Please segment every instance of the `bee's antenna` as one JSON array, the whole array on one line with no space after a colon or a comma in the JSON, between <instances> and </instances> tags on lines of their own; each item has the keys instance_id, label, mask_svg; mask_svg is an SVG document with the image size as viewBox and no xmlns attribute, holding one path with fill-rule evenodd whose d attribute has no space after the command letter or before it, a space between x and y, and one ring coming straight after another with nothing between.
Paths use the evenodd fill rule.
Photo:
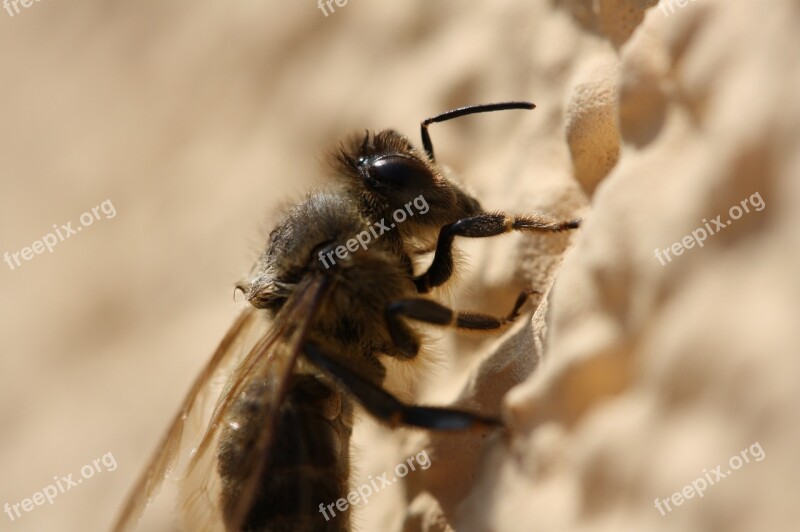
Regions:
<instances>
[{"instance_id":1,"label":"bee's antenna","mask_svg":"<svg viewBox=\"0 0 800 532\"><path fill-rule=\"evenodd\" d=\"M468 106L450 110L425 120L421 124L421 134L423 147L432 163L435 159L432 144L428 131L428 125L435 123L441 122L467 115L495 111L517 109L524 109L531 110L535 108L535 104L529 102L517 101L506 102Z\"/></svg>"}]
</instances>

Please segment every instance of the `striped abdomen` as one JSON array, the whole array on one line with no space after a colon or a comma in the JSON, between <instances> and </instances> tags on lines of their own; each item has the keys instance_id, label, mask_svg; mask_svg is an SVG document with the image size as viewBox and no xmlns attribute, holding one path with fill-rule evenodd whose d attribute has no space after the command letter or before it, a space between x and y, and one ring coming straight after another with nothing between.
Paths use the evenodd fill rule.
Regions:
<instances>
[{"instance_id":1,"label":"striped abdomen","mask_svg":"<svg viewBox=\"0 0 800 532\"><path fill-rule=\"evenodd\" d=\"M349 441L352 424L352 414L349 400L316 376L308 374L294 375L282 407L273 442L259 486L242 530L247 532L286 531L349 531L349 511L326 519L319 509L320 504L327 505L347 495L349 470ZM252 388L235 407L227 423L238 423L239 430L227 429L221 440L218 466L223 485L223 500L226 516L230 508L230 503L238 498L240 485L245 474L243 461L258 434L259 412L263 411L264 394Z\"/></svg>"}]
</instances>

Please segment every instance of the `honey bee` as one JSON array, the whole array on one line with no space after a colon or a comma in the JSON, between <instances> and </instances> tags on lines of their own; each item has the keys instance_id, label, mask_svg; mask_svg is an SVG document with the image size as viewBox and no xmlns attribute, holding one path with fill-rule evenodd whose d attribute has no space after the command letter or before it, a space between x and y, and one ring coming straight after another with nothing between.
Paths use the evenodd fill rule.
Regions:
<instances>
[{"instance_id":1,"label":"honey bee","mask_svg":"<svg viewBox=\"0 0 800 532\"><path fill-rule=\"evenodd\" d=\"M529 102L508 102L457 108L421 122L422 151L397 131L367 132L344 143L330 157L332 183L314 191L287 212L271 232L265 249L246 280L237 285L251 305L238 317L202 373L197 378L154 455L135 486L113 529L118 532L134 529L146 506L180 459L187 425L210 397L213 380L230 373L198 441L190 441L191 452L182 468L179 501L186 530L265 531L350 530L348 512L325 520L318 510L321 503L339 499L349 492L349 445L356 403L383 424L445 431L492 430L503 426L496 415L447 408L407 404L385 390L387 357L409 362L420 354L422 338L411 321L474 331L501 331L513 322L531 292L522 292L507 317L453 310L425 295L448 281L454 272L453 247L455 237L482 238L517 231L557 232L578 228L579 220L561 221L539 214L518 216L484 211L478 200L463 190L435 160L428 125L475 113L536 107ZM428 266L419 271L419 256L428 256Z\"/></svg>"}]
</instances>

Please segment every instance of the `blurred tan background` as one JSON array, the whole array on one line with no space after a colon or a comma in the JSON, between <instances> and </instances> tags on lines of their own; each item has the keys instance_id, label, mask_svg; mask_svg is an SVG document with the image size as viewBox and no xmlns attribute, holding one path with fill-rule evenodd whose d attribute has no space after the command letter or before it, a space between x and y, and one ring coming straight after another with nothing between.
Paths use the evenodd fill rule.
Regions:
<instances>
[{"instance_id":1,"label":"blurred tan background","mask_svg":"<svg viewBox=\"0 0 800 532\"><path fill-rule=\"evenodd\" d=\"M420 389L423 400L500 409L506 390L520 383L501 406L513 429L508 439L443 438L416 433L389 434L368 420L357 430L359 477L384 471L419 449L428 449L433 465L355 511L360 530L793 530L798 520L798 391L797 174L798 2L782 0L769 8L698 0L671 12L634 0L367 2L351 0L326 18L313 2L82 2L79 6L44 0L13 14L0 10L0 191L0 253L15 253L109 199L117 211L17 267L0 264L2 366L0 372L0 504L14 504L110 452L116 465L14 520L0 514L0 531L106 530L181 399L243 303L232 301L233 285L249 268L278 209L323 180L318 156L352 130L396 128L417 142L420 119L459 105L528 98L539 105L532 113L505 113L432 126L437 153L491 209L586 216L551 297L549 290L569 237L515 237L462 245L471 259L454 302L460 307L503 313L521 286L532 286L549 295L533 316L502 339L482 341L439 333L440 367ZM767 205L665 267L652 255L757 190ZM757 440L767 455L664 517L652 506Z\"/></svg>"}]
</instances>

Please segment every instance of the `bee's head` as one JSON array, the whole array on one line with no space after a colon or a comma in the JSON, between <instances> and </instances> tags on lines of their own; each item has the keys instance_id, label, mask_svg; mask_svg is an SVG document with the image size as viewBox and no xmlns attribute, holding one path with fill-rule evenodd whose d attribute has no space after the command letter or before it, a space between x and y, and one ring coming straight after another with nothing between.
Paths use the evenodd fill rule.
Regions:
<instances>
[{"instance_id":1,"label":"bee's head","mask_svg":"<svg viewBox=\"0 0 800 532\"><path fill-rule=\"evenodd\" d=\"M360 200L362 212L366 218L377 221L382 218L389 221L397 210L406 211L408 216L399 227L406 234L421 226L438 227L482 210L477 200L445 176L443 171L424 154L411 145L407 138L393 130L385 130L375 134L368 132L344 145L335 155L336 176L342 178L351 196Z\"/></svg>"}]
</instances>

